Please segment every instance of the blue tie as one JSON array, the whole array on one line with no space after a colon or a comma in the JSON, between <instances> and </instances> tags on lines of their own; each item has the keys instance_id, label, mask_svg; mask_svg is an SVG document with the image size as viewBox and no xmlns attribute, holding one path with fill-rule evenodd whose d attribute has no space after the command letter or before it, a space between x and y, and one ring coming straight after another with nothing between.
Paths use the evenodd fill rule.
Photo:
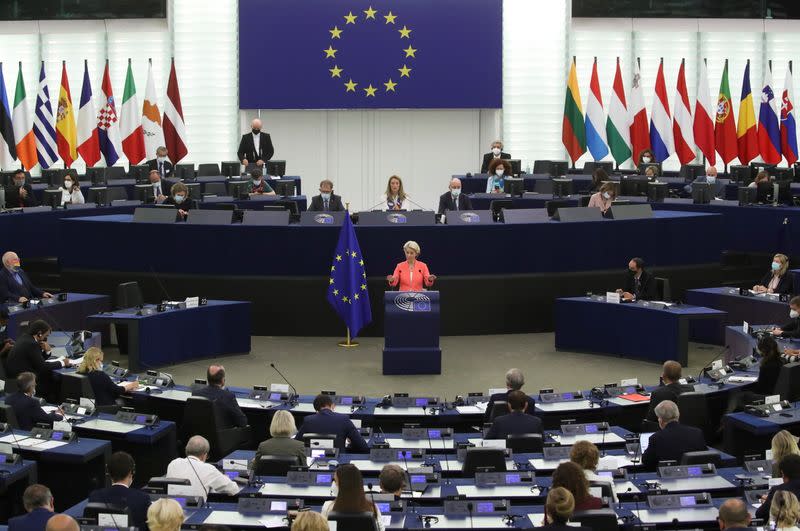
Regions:
<instances>
[{"instance_id":1,"label":"blue tie","mask_svg":"<svg viewBox=\"0 0 800 531\"><path fill-rule=\"evenodd\" d=\"M19 285L23 285L23 282L20 275L16 272L13 273L13 274L16 281Z\"/></svg>"}]
</instances>

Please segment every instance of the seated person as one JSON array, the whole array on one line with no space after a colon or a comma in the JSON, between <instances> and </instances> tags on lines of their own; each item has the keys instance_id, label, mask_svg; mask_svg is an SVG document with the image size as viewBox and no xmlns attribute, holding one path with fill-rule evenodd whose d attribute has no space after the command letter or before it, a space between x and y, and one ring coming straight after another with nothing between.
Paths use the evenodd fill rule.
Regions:
<instances>
[{"instance_id":1,"label":"seated person","mask_svg":"<svg viewBox=\"0 0 800 531\"><path fill-rule=\"evenodd\" d=\"M135 462L131 455L123 451L117 451L111 455L107 462L106 470L111 482L110 486L92 491L88 498L88 503L105 503L110 505L127 507L129 515L129 525L137 527L142 530L146 529L147 511L151 504L151 500L148 494L138 489L131 487L135 471Z\"/></svg>"},{"instance_id":2,"label":"seated person","mask_svg":"<svg viewBox=\"0 0 800 531\"><path fill-rule=\"evenodd\" d=\"M791 320L787 323L778 328L772 330L773 335L785 338L800 339L800 296L795 296L789 301L790 309L789 316Z\"/></svg>"},{"instance_id":3,"label":"seated person","mask_svg":"<svg viewBox=\"0 0 800 531\"><path fill-rule=\"evenodd\" d=\"M644 176L647 177L648 181L654 182L657 181L658 174L656 168L653 166L647 166L644 172Z\"/></svg>"},{"instance_id":4,"label":"seated person","mask_svg":"<svg viewBox=\"0 0 800 531\"><path fill-rule=\"evenodd\" d=\"M647 148L642 150L639 154L637 162L637 167L641 164L648 164L656 162L655 157L651 149Z\"/></svg>"},{"instance_id":5,"label":"seated person","mask_svg":"<svg viewBox=\"0 0 800 531\"><path fill-rule=\"evenodd\" d=\"M67 514L56 514L47 521L45 531L80 531L80 527L76 520ZM154 529L153 531L159 531Z\"/></svg>"},{"instance_id":6,"label":"seated person","mask_svg":"<svg viewBox=\"0 0 800 531\"><path fill-rule=\"evenodd\" d=\"M792 274L788 272L789 266L789 260L787 256L781 253L774 255L770 271L767 272L758 284L753 287L753 291L760 293L788 294L793 292L793 283Z\"/></svg>"},{"instance_id":7,"label":"seated person","mask_svg":"<svg viewBox=\"0 0 800 531\"><path fill-rule=\"evenodd\" d=\"M54 516L54 498L49 488L41 484L32 484L27 487L24 492L22 498L22 503L27 514L8 519L8 531L35 531L44 530L49 519Z\"/></svg>"},{"instance_id":8,"label":"seated person","mask_svg":"<svg viewBox=\"0 0 800 531\"><path fill-rule=\"evenodd\" d=\"M36 389L36 376L30 372L24 372L16 377L18 392L8 395L5 399L5 404L11 407L17 419L20 430L30 431L38 422L52 426L54 421L62 421L64 412L59 408L52 413L46 413L42 407L40 401L34 397Z\"/></svg>"},{"instance_id":9,"label":"seated person","mask_svg":"<svg viewBox=\"0 0 800 531\"><path fill-rule=\"evenodd\" d=\"M601 509L603 504L601 499L590 494L589 487L589 482L580 466L570 461L559 464L553 473L551 489L562 487L568 490L574 498L575 502L574 511L580 511ZM545 514L545 523L550 522Z\"/></svg>"},{"instance_id":10,"label":"seated person","mask_svg":"<svg viewBox=\"0 0 800 531\"><path fill-rule=\"evenodd\" d=\"M251 172L251 180L247 182L247 184L245 192L250 196L259 195L275 196L276 194L263 176L263 171L259 168L254 168Z\"/></svg>"},{"instance_id":11,"label":"seated person","mask_svg":"<svg viewBox=\"0 0 800 531\"><path fill-rule=\"evenodd\" d=\"M385 205L386 211L393 210L397 211L408 209L408 197L404 190L402 179L396 175L392 175L387 182L387 188L378 205Z\"/></svg>"},{"instance_id":12,"label":"seated person","mask_svg":"<svg viewBox=\"0 0 800 531\"><path fill-rule=\"evenodd\" d=\"M546 529L550 531L589 531L591 527L586 527L573 525L569 522L576 508L575 499L573 495L567 488L561 487L554 487L549 490L546 500L544 521L546 525L537 529Z\"/></svg>"},{"instance_id":13,"label":"seated person","mask_svg":"<svg viewBox=\"0 0 800 531\"><path fill-rule=\"evenodd\" d=\"M307 511L298 512L291 526L291 531L330 531L329 523L326 518L319 513L311 510L305 510ZM219 529L218 531L226 531L228 530Z\"/></svg>"},{"instance_id":14,"label":"seated person","mask_svg":"<svg viewBox=\"0 0 800 531\"><path fill-rule=\"evenodd\" d=\"M338 491L335 499L326 501L322 506L321 515L327 518L331 512L342 513L372 513L375 517L379 531L384 531L384 526L379 508L367 498L364 488L363 478L359 469L354 464L342 464L335 470L334 479Z\"/></svg>"},{"instance_id":15,"label":"seated person","mask_svg":"<svg viewBox=\"0 0 800 531\"><path fill-rule=\"evenodd\" d=\"M18 339L6 358L6 371L8 377L13 378L24 372L31 372L35 374L39 383L39 388L45 398L54 403L59 399L58 395L60 376L56 371L64 367L69 367L73 364L68 357L61 360L46 361L50 356L52 349L47 341L51 332L51 328L45 321L37 320L30 324L26 332L19 336Z\"/></svg>"},{"instance_id":16,"label":"seated person","mask_svg":"<svg viewBox=\"0 0 800 531\"><path fill-rule=\"evenodd\" d=\"M312 198L307 210L310 211L335 212L344 211L345 209L340 196L333 193L333 182L327 179L320 182L319 190L320 194Z\"/></svg>"},{"instance_id":17,"label":"seated person","mask_svg":"<svg viewBox=\"0 0 800 531\"><path fill-rule=\"evenodd\" d=\"M20 259L16 253L10 251L3 254L2 259L2 270L0 270L0 304L7 302L14 303L21 303L33 298L52 298L52 294L43 290L33 285L28 276L21 268Z\"/></svg>"},{"instance_id":18,"label":"seated person","mask_svg":"<svg viewBox=\"0 0 800 531\"><path fill-rule=\"evenodd\" d=\"M270 434L271 438L260 443L256 452L253 464L253 469L262 456L292 456L296 457L298 466L307 466L305 447L302 441L299 441L293 438L297 432L295 421L293 415L289 412L285 410L278 410L273 416L270 426Z\"/></svg>"},{"instance_id":19,"label":"seated person","mask_svg":"<svg viewBox=\"0 0 800 531\"><path fill-rule=\"evenodd\" d=\"M9 337L7 328L9 317L8 309L4 306L0 305L0 361L4 369L8 355L14 345L14 340Z\"/></svg>"},{"instance_id":20,"label":"seated person","mask_svg":"<svg viewBox=\"0 0 800 531\"><path fill-rule=\"evenodd\" d=\"M190 438L185 448L186 458L177 458L169 463L165 476L172 478L188 479L193 487L193 495L201 496L205 502L209 493L220 493L230 495L237 495L240 489L235 482L213 465L206 462L210 449L209 441L202 436L196 435Z\"/></svg>"},{"instance_id":21,"label":"seated person","mask_svg":"<svg viewBox=\"0 0 800 531\"><path fill-rule=\"evenodd\" d=\"M138 388L138 381L124 382L116 384L107 373L103 371L103 367L104 355L103 351L96 347L91 347L84 353L83 358L76 372L84 375L88 378L91 387L94 394L95 406L114 406L123 393L132 391Z\"/></svg>"},{"instance_id":22,"label":"seated person","mask_svg":"<svg viewBox=\"0 0 800 531\"><path fill-rule=\"evenodd\" d=\"M250 440L250 431L247 418L239 406L236 397L233 392L225 388L225 368L221 365L210 365L207 370L207 385L193 390L192 395L206 398L212 402L220 424L218 428L222 430L239 429L239 440L243 443Z\"/></svg>"},{"instance_id":23,"label":"seated person","mask_svg":"<svg viewBox=\"0 0 800 531\"><path fill-rule=\"evenodd\" d=\"M656 406L665 400L670 400L677 403L678 396L682 393L693 390L693 387L681 384L679 381L682 377L682 368L679 362L669 360L664 363L662 368L661 385L652 391L650 397L649 407L644 420L656 423L657 419L655 412ZM653 427L653 430L644 430L651 431L658 428Z\"/></svg>"},{"instance_id":24,"label":"seated person","mask_svg":"<svg viewBox=\"0 0 800 531\"><path fill-rule=\"evenodd\" d=\"M771 440L772 462L772 478L782 478L779 465L780 461L787 455L800 455L800 448L798 448L797 438L788 431L784 429L776 433Z\"/></svg>"},{"instance_id":25,"label":"seated person","mask_svg":"<svg viewBox=\"0 0 800 531\"><path fill-rule=\"evenodd\" d=\"M406 473L404 469L397 465L393 464L387 464L382 469L379 475L379 485L382 493L394 494L396 497L400 497L404 489L406 482Z\"/></svg>"},{"instance_id":26,"label":"seated person","mask_svg":"<svg viewBox=\"0 0 800 531\"><path fill-rule=\"evenodd\" d=\"M512 177L512 169L510 164L507 160L501 159L493 159L489 166L489 177L487 178L486 193L493 193L504 194L504 179L507 177Z\"/></svg>"},{"instance_id":27,"label":"seated person","mask_svg":"<svg viewBox=\"0 0 800 531\"><path fill-rule=\"evenodd\" d=\"M64 184L60 189L62 193L61 206L68 204L84 204L85 200L80 188L80 185L77 178L71 174L67 174L64 178Z\"/></svg>"},{"instance_id":28,"label":"seated person","mask_svg":"<svg viewBox=\"0 0 800 531\"><path fill-rule=\"evenodd\" d=\"M732 390L729 395L726 413L743 410L745 406L757 402L763 402L766 396L773 394L783 362L775 339L770 336L760 336L757 345L757 351L762 356L759 366L758 380L746 390L738 389Z\"/></svg>"},{"instance_id":29,"label":"seated person","mask_svg":"<svg viewBox=\"0 0 800 531\"><path fill-rule=\"evenodd\" d=\"M173 185L170 190L170 196L163 201L163 205L171 205L177 208L179 217L183 220L185 220L188 214L188 210L192 208L192 203L189 197L189 192L188 188L185 184L178 182Z\"/></svg>"},{"instance_id":30,"label":"seated person","mask_svg":"<svg viewBox=\"0 0 800 531\"><path fill-rule=\"evenodd\" d=\"M161 146L156 149L156 158L146 161L150 171L156 171L159 176L164 179L171 177L173 174L174 169L173 165L168 158L168 151L166 147Z\"/></svg>"},{"instance_id":31,"label":"seated person","mask_svg":"<svg viewBox=\"0 0 800 531\"><path fill-rule=\"evenodd\" d=\"M26 182L26 173L22 170L17 170L14 174L11 182L5 189L5 196L6 208L11 209L11 208L34 207L39 204L34 195L31 185Z\"/></svg>"},{"instance_id":32,"label":"seated person","mask_svg":"<svg viewBox=\"0 0 800 531\"><path fill-rule=\"evenodd\" d=\"M597 474L597 469L599 462L600 453L596 445L586 440L580 440L573 445L570 454L570 461L580 466L590 484L595 483L603 483L609 485L612 495L613 500L616 504L618 500L614 484L613 478L601 476Z\"/></svg>"},{"instance_id":33,"label":"seated person","mask_svg":"<svg viewBox=\"0 0 800 531\"><path fill-rule=\"evenodd\" d=\"M313 404L316 413L305 417L302 425L295 438L302 441L304 433L332 434L336 436L335 445L341 451L347 450L346 442L349 438L350 444L349 451L364 453L369 452L369 446L348 416L334 412L335 406L332 399L329 395L321 394L315 397Z\"/></svg>"},{"instance_id":34,"label":"seated person","mask_svg":"<svg viewBox=\"0 0 800 531\"><path fill-rule=\"evenodd\" d=\"M655 409L660 430L652 435L649 440L649 444L642 457L642 466L648 470L655 470L659 462L667 460L679 462L684 453L695 451L703 451L707 450L703 432L697 428L679 423L680 412L676 403L670 400L663 400Z\"/></svg>"},{"instance_id":35,"label":"seated person","mask_svg":"<svg viewBox=\"0 0 800 531\"><path fill-rule=\"evenodd\" d=\"M777 491L773 497L769 517L769 522L775 522L775 531L795 531L798 529L797 524L800 519L800 504L796 495L786 490Z\"/></svg>"},{"instance_id":36,"label":"seated person","mask_svg":"<svg viewBox=\"0 0 800 531\"><path fill-rule=\"evenodd\" d=\"M157 204L162 204L170 193L171 189L171 185L163 179L157 170L151 170L148 175L148 178L153 188L153 202ZM149 195L148 200L149 202Z\"/></svg>"},{"instance_id":37,"label":"seated person","mask_svg":"<svg viewBox=\"0 0 800 531\"><path fill-rule=\"evenodd\" d=\"M183 509L179 502L171 498L160 498L151 504L147 512L147 526L150 531L180 531L183 523L186 517Z\"/></svg>"},{"instance_id":38,"label":"seated person","mask_svg":"<svg viewBox=\"0 0 800 531\"><path fill-rule=\"evenodd\" d=\"M625 281L624 288L616 290L624 301L653 300L657 298L657 290L656 281L654 275L645 270L644 259L635 256L628 264L628 273Z\"/></svg>"},{"instance_id":39,"label":"seated person","mask_svg":"<svg viewBox=\"0 0 800 531\"><path fill-rule=\"evenodd\" d=\"M776 492L782 491L786 491L790 492L796 496L800 496L800 455L791 454L786 456L779 462L779 466L783 483L772 487L769 491L762 505L757 509L755 514L756 518L762 519L766 520L770 514L771 504Z\"/></svg>"},{"instance_id":40,"label":"seated person","mask_svg":"<svg viewBox=\"0 0 800 531\"><path fill-rule=\"evenodd\" d=\"M526 414L529 405L528 400L529 397L523 392L518 390L507 393L507 402L509 414L499 416L494 418L492 425L485 437L487 439L506 439L508 435L516 435L536 433L543 434L543 428L542 421L537 417L532 414Z\"/></svg>"},{"instance_id":41,"label":"seated person","mask_svg":"<svg viewBox=\"0 0 800 531\"><path fill-rule=\"evenodd\" d=\"M750 529L751 516L748 511L746 505L742 499L738 498L730 498L720 506L718 520L720 530L735 529Z\"/></svg>"},{"instance_id":42,"label":"seated person","mask_svg":"<svg viewBox=\"0 0 800 531\"><path fill-rule=\"evenodd\" d=\"M600 192L602 185L606 182L610 180L607 172L601 167L597 167L594 171L592 175L592 181L591 190L594 192Z\"/></svg>"},{"instance_id":43,"label":"seated person","mask_svg":"<svg viewBox=\"0 0 800 531\"><path fill-rule=\"evenodd\" d=\"M721 182L717 179L717 170L715 166L709 166L706 170L706 175L697 176L692 182L684 187L684 191L688 194L692 194L692 184L697 183L706 183L711 185L711 190L713 197L718 198L723 197L725 192L725 184Z\"/></svg>"},{"instance_id":44,"label":"seated person","mask_svg":"<svg viewBox=\"0 0 800 531\"><path fill-rule=\"evenodd\" d=\"M616 197L615 187L612 183L608 182L602 184L598 192L591 195L589 202L587 206L594 208L600 208L602 213L606 214Z\"/></svg>"},{"instance_id":45,"label":"seated person","mask_svg":"<svg viewBox=\"0 0 800 531\"><path fill-rule=\"evenodd\" d=\"M471 201L469 197L462 193L462 183L460 179L456 178L452 178L449 185L449 191L441 195L439 199L438 214L444 214L448 211L460 211L472 209Z\"/></svg>"},{"instance_id":46,"label":"seated person","mask_svg":"<svg viewBox=\"0 0 800 531\"><path fill-rule=\"evenodd\" d=\"M503 142L499 140L495 140L491 146L490 152L483 155L483 158L480 173L483 174L490 173L489 167L491 162L498 159L504 159L506 160L511 159L511 155L502 151L503 149Z\"/></svg>"},{"instance_id":47,"label":"seated person","mask_svg":"<svg viewBox=\"0 0 800 531\"><path fill-rule=\"evenodd\" d=\"M769 183L771 179L767 171L762 170L758 172L755 180L748 185L749 188L757 188L758 184L765 183Z\"/></svg>"},{"instance_id":48,"label":"seated person","mask_svg":"<svg viewBox=\"0 0 800 531\"><path fill-rule=\"evenodd\" d=\"M513 391L517 391L521 390L525 383L524 375L519 368L511 368L506 372L505 377L507 391L504 393L497 393L492 395L488 402L484 418L484 422L489 422L490 420L495 401L503 401L508 402L508 395ZM533 398L529 396L527 398L528 404L525 410L528 415L535 415L535 402Z\"/></svg>"}]
</instances>

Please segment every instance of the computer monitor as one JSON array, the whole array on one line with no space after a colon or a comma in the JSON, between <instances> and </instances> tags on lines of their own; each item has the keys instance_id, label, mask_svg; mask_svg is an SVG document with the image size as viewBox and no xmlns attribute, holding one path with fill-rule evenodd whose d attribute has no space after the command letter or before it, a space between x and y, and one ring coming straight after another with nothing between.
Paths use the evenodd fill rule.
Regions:
<instances>
[{"instance_id":1,"label":"computer monitor","mask_svg":"<svg viewBox=\"0 0 800 531\"><path fill-rule=\"evenodd\" d=\"M778 180L774 183L778 187L778 191L777 195L779 203L786 204L791 204L793 200L791 189L791 181L786 179Z\"/></svg>"},{"instance_id":2,"label":"computer monitor","mask_svg":"<svg viewBox=\"0 0 800 531\"><path fill-rule=\"evenodd\" d=\"M184 183L187 187L189 191L189 199L200 201L202 196L201 191L201 183L195 182L190 182L188 183Z\"/></svg>"},{"instance_id":3,"label":"computer monitor","mask_svg":"<svg viewBox=\"0 0 800 531\"><path fill-rule=\"evenodd\" d=\"M757 188L757 203L772 203L774 200L774 184L772 181L766 182L758 183Z\"/></svg>"},{"instance_id":4,"label":"computer monitor","mask_svg":"<svg viewBox=\"0 0 800 531\"><path fill-rule=\"evenodd\" d=\"M130 165L129 168L128 177L135 180L136 183L147 183L150 169L148 165Z\"/></svg>"},{"instance_id":5,"label":"computer monitor","mask_svg":"<svg viewBox=\"0 0 800 531\"><path fill-rule=\"evenodd\" d=\"M110 180L117 180L126 178L126 173L124 167L120 166L110 166L112 167L107 167L105 172L107 181Z\"/></svg>"},{"instance_id":6,"label":"computer monitor","mask_svg":"<svg viewBox=\"0 0 800 531\"><path fill-rule=\"evenodd\" d=\"M554 175L553 170L553 161L549 160L534 160L533 174L545 174Z\"/></svg>"},{"instance_id":7,"label":"computer monitor","mask_svg":"<svg viewBox=\"0 0 800 531\"><path fill-rule=\"evenodd\" d=\"M63 185L63 177L67 171L63 169L42 169L41 174L41 178L42 182L52 187L59 187Z\"/></svg>"},{"instance_id":8,"label":"computer monitor","mask_svg":"<svg viewBox=\"0 0 800 531\"><path fill-rule=\"evenodd\" d=\"M706 204L710 203L713 195L713 191L710 183L692 183L691 188L692 199L694 204Z\"/></svg>"},{"instance_id":9,"label":"computer monitor","mask_svg":"<svg viewBox=\"0 0 800 531\"><path fill-rule=\"evenodd\" d=\"M184 180L195 180L195 169L194 164L175 164L174 175L178 178Z\"/></svg>"},{"instance_id":10,"label":"computer monitor","mask_svg":"<svg viewBox=\"0 0 800 531\"><path fill-rule=\"evenodd\" d=\"M273 183L274 184L273 188L275 189L276 195L284 197L291 197L295 195L295 181L290 179L291 180L279 180Z\"/></svg>"},{"instance_id":11,"label":"computer monitor","mask_svg":"<svg viewBox=\"0 0 800 531\"><path fill-rule=\"evenodd\" d=\"M687 181L692 181L698 176L705 175L705 166L702 164L686 164L681 166L679 173L679 177L683 178Z\"/></svg>"},{"instance_id":12,"label":"computer monitor","mask_svg":"<svg viewBox=\"0 0 800 531\"><path fill-rule=\"evenodd\" d=\"M275 202L275 206L281 206L288 210L293 218L295 217L299 218L299 209L298 205L296 201L288 200L279 200Z\"/></svg>"},{"instance_id":13,"label":"computer monitor","mask_svg":"<svg viewBox=\"0 0 800 531\"><path fill-rule=\"evenodd\" d=\"M105 168L99 167L92 167L86 169L86 180L94 186L105 186L107 182Z\"/></svg>"},{"instance_id":14,"label":"computer monitor","mask_svg":"<svg viewBox=\"0 0 800 531\"><path fill-rule=\"evenodd\" d=\"M735 182L745 186L751 182L752 182L753 178L750 167L742 165L730 165L728 171L731 182Z\"/></svg>"},{"instance_id":15,"label":"computer monitor","mask_svg":"<svg viewBox=\"0 0 800 531\"><path fill-rule=\"evenodd\" d=\"M43 192L42 206L43 205L51 206L53 208L59 208L61 205L62 193L60 189L46 189Z\"/></svg>"},{"instance_id":16,"label":"computer monitor","mask_svg":"<svg viewBox=\"0 0 800 531\"><path fill-rule=\"evenodd\" d=\"M739 206L746 206L755 203L757 200L757 189L747 186L740 186L737 191L737 197Z\"/></svg>"},{"instance_id":17,"label":"computer monitor","mask_svg":"<svg viewBox=\"0 0 800 531\"><path fill-rule=\"evenodd\" d=\"M622 175L620 181L620 195L625 196L642 196L647 195L647 186L649 182L649 178L639 175Z\"/></svg>"},{"instance_id":18,"label":"computer monitor","mask_svg":"<svg viewBox=\"0 0 800 531\"><path fill-rule=\"evenodd\" d=\"M664 182L647 182L647 196L649 202L663 202L667 195L668 189L668 184Z\"/></svg>"},{"instance_id":19,"label":"computer monitor","mask_svg":"<svg viewBox=\"0 0 800 531\"><path fill-rule=\"evenodd\" d=\"M492 213L492 216L495 221L503 221L503 209L513 209L513 201L509 199L498 199L490 201L490 209Z\"/></svg>"},{"instance_id":20,"label":"computer monitor","mask_svg":"<svg viewBox=\"0 0 800 531\"><path fill-rule=\"evenodd\" d=\"M107 187L103 186L93 186L88 189L88 195L87 200L88 202L97 204L99 206L103 206L108 204L107 197Z\"/></svg>"},{"instance_id":21,"label":"computer monitor","mask_svg":"<svg viewBox=\"0 0 800 531\"><path fill-rule=\"evenodd\" d=\"M661 163L640 163L638 166L639 174L644 176L647 168L652 167L655 172L655 176L660 176L662 173L662 167Z\"/></svg>"},{"instance_id":22,"label":"computer monitor","mask_svg":"<svg viewBox=\"0 0 800 531\"><path fill-rule=\"evenodd\" d=\"M517 176L521 174L521 160L519 159L508 159L507 161L511 166L512 169L511 172L512 175Z\"/></svg>"},{"instance_id":23,"label":"computer monitor","mask_svg":"<svg viewBox=\"0 0 800 531\"><path fill-rule=\"evenodd\" d=\"M152 184L136 184L134 187L134 199L141 201L146 204L153 202L154 198L154 193Z\"/></svg>"},{"instance_id":24,"label":"computer monitor","mask_svg":"<svg viewBox=\"0 0 800 531\"><path fill-rule=\"evenodd\" d=\"M234 177L240 175L241 165L240 161L222 161L221 164L221 175L228 177Z\"/></svg>"},{"instance_id":25,"label":"computer monitor","mask_svg":"<svg viewBox=\"0 0 800 531\"><path fill-rule=\"evenodd\" d=\"M614 168L614 161L589 161L584 164L583 170L584 174L591 175L598 169L602 169L609 175L613 174Z\"/></svg>"},{"instance_id":26,"label":"computer monitor","mask_svg":"<svg viewBox=\"0 0 800 531\"><path fill-rule=\"evenodd\" d=\"M573 180L565 178L552 178L553 188L553 197L557 198L570 196L573 192Z\"/></svg>"},{"instance_id":27,"label":"computer monitor","mask_svg":"<svg viewBox=\"0 0 800 531\"><path fill-rule=\"evenodd\" d=\"M760 171L766 171L771 177L775 177L777 173L777 166L772 164L758 163L751 162L749 166L750 170L751 178L754 180Z\"/></svg>"},{"instance_id":28,"label":"computer monitor","mask_svg":"<svg viewBox=\"0 0 800 531\"><path fill-rule=\"evenodd\" d=\"M518 178L509 177L504 179L504 193L508 194L515 197L521 196L524 191L524 179Z\"/></svg>"},{"instance_id":29,"label":"computer monitor","mask_svg":"<svg viewBox=\"0 0 800 531\"><path fill-rule=\"evenodd\" d=\"M235 199L247 198L248 196L246 189L247 181L239 179L240 180L229 180L227 184L228 184L228 191L231 196Z\"/></svg>"},{"instance_id":30,"label":"computer monitor","mask_svg":"<svg viewBox=\"0 0 800 531\"><path fill-rule=\"evenodd\" d=\"M286 171L286 160L270 160L266 162L266 174L270 176L276 176L281 177L285 175Z\"/></svg>"}]
</instances>

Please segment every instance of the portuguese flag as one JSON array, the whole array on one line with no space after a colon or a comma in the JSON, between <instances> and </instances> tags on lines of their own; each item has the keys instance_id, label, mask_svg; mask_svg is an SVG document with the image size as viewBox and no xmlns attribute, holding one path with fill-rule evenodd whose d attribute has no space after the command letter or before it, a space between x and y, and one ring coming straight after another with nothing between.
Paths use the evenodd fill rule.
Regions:
<instances>
[{"instance_id":1,"label":"portuguese flag","mask_svg":"<svg viewBox=\"0 0 800 531\"><path fill-rule=\"evenodd\" d=\"M574 56L571 65L567 84L562 131L562 141L573 163L586 151L586 139L584 121L580 95L577 78L575 59Z\"/></svg>"},{"instance_id":2,"label":"portuguese flag","mask_svg":"<svg viewBox=\"0 0 800 531\"><path fill-rule=\"evenodd\" d=\"M722 76L717 106L715 130L715 139L716 149L726 166L732 160L737 157L738 148L737 143L737 131L732 107L731 96L728 79L728 61L726 60Z\"/></svg>"}]
</instances>

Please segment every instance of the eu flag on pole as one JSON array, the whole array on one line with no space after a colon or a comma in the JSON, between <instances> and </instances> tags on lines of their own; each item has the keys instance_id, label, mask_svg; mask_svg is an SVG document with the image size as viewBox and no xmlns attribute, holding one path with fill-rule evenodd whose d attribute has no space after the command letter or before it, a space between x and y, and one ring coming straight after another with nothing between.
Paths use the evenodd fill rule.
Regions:
<instances>
[{"instance_id":1,"label":"eu flag on pole","mask_svg":"<svg viewBox=\"0 0 800 531\"><path fill-rule=\"evenodd\" d=\"M362 328L370 323L372 318L366 278L365 263L359 246L354 228L349 216L349 212L346 212L336 248L333 257L327 295L328 300L349 330L349 337L356 337Z\"/></svg>"}]
</instances>

